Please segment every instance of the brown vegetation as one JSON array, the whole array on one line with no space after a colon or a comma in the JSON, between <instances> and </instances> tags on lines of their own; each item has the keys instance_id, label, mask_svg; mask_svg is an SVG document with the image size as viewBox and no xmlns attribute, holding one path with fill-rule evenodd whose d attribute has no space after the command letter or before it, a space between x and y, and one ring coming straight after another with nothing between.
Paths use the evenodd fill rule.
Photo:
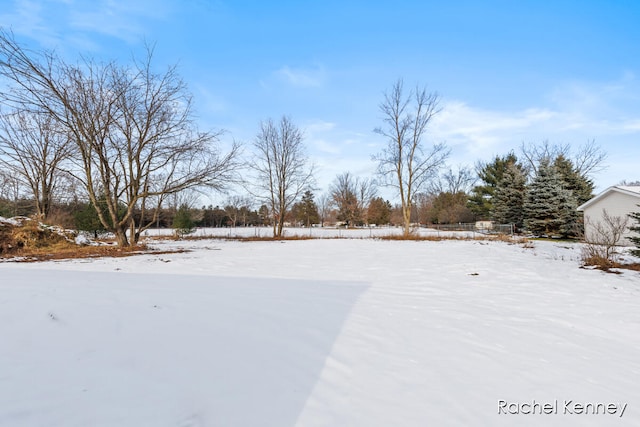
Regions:
<instances>
[{"instance_id":1,"label":"brown vegetation","mask_svg":"<svg viewBox=\"0 0 640 427\"><path fill-rule=\"evenodd\" d=\"M117 247L114 242L104 241L96 245L80 245L75 242L75 233L64 230L60 228L44 225L35 220L24 218L14 218L13 223L5 222L0 222L0 258L9 259L21 262L99 257L119 257L147 253L151 252L144 244L130 247ZM167 253L169 251L151 251L155 254Z\"/></svg>"},{"instance_id":2,"label":"brown vegetation","mask_svg":"<svg viewBox=\"0 0 640 427\"><path fill-rule=\"evenodd\" d=\"M67 249L77 246L70 235L66 235L62 230L51 227L44 226L35 221L25 218L15 218L16 225L6 222L0 223L0 256L12 256L19 255L23 253L45 249L49 251L55 251Z\"/></svg>"}]
</instances>

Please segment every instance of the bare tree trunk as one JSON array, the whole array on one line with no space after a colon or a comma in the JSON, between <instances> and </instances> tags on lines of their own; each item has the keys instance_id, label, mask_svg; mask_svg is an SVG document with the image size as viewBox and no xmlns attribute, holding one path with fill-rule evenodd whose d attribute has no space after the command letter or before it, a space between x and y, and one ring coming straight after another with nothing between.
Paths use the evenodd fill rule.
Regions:
<instances>
[{"instance_id":1,"label":"bare tree trunk","mask_svg":"<svg viewBox=\"0 0 640 427\"><path fill-rule=\"evenodd\" d=\"M116 242L119 247L125 247L130 246L128 237L127 236L127 232L126 227L119 227L115 229Z\"/></svg>"}]
</instances>

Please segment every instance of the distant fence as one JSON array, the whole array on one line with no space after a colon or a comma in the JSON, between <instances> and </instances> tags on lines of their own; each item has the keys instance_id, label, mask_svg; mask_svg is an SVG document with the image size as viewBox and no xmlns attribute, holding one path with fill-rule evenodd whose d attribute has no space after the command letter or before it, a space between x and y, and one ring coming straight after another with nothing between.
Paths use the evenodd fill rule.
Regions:
<instances>
[{"instance_id":1,"label":"distant fence","mask_svg":"<svg viewBox=\"0 0 640 427\"><path fill-rule=\"evenodd\" d=\"M432 224L425 227L430 228L440 231L461 231L476 232L484 234L514 234L514 224L498 224L481 222L483 223L468 223L446 224Z\"/></svg>"}]
</instances>

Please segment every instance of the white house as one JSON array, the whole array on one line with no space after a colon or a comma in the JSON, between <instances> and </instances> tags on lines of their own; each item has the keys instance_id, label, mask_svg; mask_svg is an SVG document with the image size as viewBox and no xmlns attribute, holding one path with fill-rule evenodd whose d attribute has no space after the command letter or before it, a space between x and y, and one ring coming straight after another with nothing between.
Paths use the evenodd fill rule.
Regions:
<instances>
[{"instance_id":1,"label":"white house","mask_svg":"<svg viewBox=\"0 0 640 427\"><path fill-rule=\"evenodd\" d=\"M599 223L602 225L605 211L610 217L616 217L627 218L630 213L635 212L640 212L640 186L611 186L576 209L584 212L585 236L587 239L594 234L594 227ZM633 234L627 229L619 243L620 245L631 245L631 242L626 238ZM630 217L629 219L629 226L635 225Z\"/></svg>"}]
</instances>

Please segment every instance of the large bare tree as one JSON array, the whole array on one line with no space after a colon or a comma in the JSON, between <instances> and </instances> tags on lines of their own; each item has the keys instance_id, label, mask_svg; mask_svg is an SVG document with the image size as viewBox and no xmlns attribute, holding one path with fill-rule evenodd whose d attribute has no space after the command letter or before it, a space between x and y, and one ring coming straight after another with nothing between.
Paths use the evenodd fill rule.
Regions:
<instances>
[{"instance_id":1,"label":"large bare tree","mask_svg":"<svg viewBox=\"0 0 640 427\"><path fill-rule=\"evenodd\" d=\"M302 131L288 117L284 116L277 123L270 119L262 122L258 133L254 141L255 153L250 165L255 174L253 185L258 191L253 193L267 204L273 217L273 237L282 237L283 229L286 215L301 194L313 184L313 167L309 165L308 159L306 155Z\"/></svg>"},{"instance_id":2,"label":"large bare tree","mask_svg":"<svg viewBox=\"0 0 640 427\"><path fill-rule=\"evenodd\" d=\"M161 73L153 72L151 48L144 60L129 66L122 66L115 63L99 63L87 58L77 64L67 63L51 51L32 52L19 45L9 33L0 30L0 75L12 84L11 89L0 93L3 101L16 109L46 113L71 139L78 153L75 171L106 230L114 233L120 247L136 244L142 231L153 225L167 196L184 190L205 186L220 189L232 179L237 166L238 147L234 144L225 154L219 148L219 133L199 132L193 120L192 98L174 66Z\"/></svg>"},{"instance_id":3,"label":"large bare tree","mask_svg":"<svg viewBox=\"0 0 640 427\"><path fill-rule=\"evenodd\" d=\"M46 219L50 212L54 197L55 191L62 178L61 165L71 157L72 146L69 142L69 138L51 118L48 114L36 113L29 113L25 111L15 111L0 115L0 166L22 182L30 191L34 201L36 213L41 220Z\"/></svg>"},{"instance_id":4,"label":"large bare tree","mask_svg":"<svg viewBox=\"0 0 640 427\"><path fill-rule=\"evenodd\" d=\"M382 179L382 183L396 188L400 197L403 220L404 234L410 234L411 215L414 196L421 191L428 182L435 177L449 155L449 151L444 143L429 144L426 140L427 129L433 118L439 111L439 95L434 92L427 92L425 88L419 87L405 95L402 80L398 80L385 95L380 107L383 117L383 126L374 130L388 141L386 147L372 158L378 163L378 172Z\"/></svg>"}]
</instances>

